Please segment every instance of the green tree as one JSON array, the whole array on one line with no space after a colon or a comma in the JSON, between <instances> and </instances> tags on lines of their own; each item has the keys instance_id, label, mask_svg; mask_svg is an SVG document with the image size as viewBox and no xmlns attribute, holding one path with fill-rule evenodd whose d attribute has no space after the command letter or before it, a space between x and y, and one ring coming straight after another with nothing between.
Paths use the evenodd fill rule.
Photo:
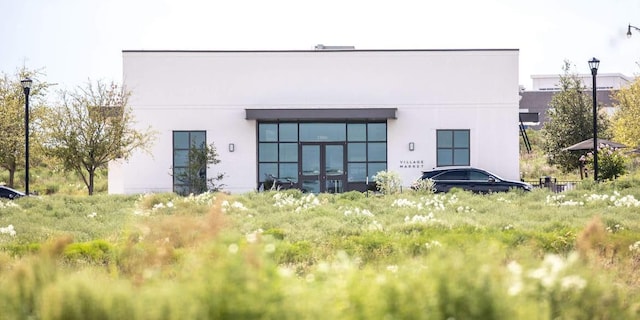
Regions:
<instances>
[{"instance_id":1,"label":"green tree","mask_svg":"<svg viewBox=\"0 0 640 320\"><path fill-rule=\"evenodd\" d=\"M218 173L207 179L207 169L212 165L220 163L219 157L214 142L208 145L204 144L198 146L194 144L190 147L188 155L188 162L187 167L180 170L173 177L181 188L178 192L183 195L194 194L200 194L209 191L220 191L225 186L221 182L225 175L224 173Z\"/></svg>"},{"instance_id":2,"label":"green tree","mask_svg":"<svg viewBox=\"0 0 640 320\"><path fill-rule=\"evenodd\" d=\"M630 85L619 90L612 95L616 106L616 111L613 117L612 126L613 135L616 141L624 144L628 146L636 147L640 146L640 121L637 120L640 119L640 78L636 78L636 80Z\"/></svg>"},{"instance_id":3,"label":"green tree","mask_svg":"<svg viewBox=\"0 0 640 320\"><path fill-rule=\"evenodd\" d=\"M7 170L9 174L8 186L14 187L15 181L15 174L18 169L24 168L25 158L25 98L23 89L20 81L26 78L31 78L33 81L30 91L30 145L37 146L39 139L38 123L43 109L47 89L51 84L39 80L43 75L41 71L37 70L30 70L24 67L16 71L15 75L0 74L0 168ZM30 157L34 154L30 151ZM35 160L32 156L31 160Z\"/></svg>"},{"instance_id":4,"label":"green tree","mask_svg":"<svg viewBox=\"0 0 640 320\"><path fill-rule=\"evenodd\" d=\"M542 133L544 137L543 148L549 164L558 166L563 172L568 172L579 167L581 153L565 151L562 149L574 144L593 137L593 103L591 90L586 91L584 86L576 74L571 73L569 62L565 61L563 69L564 75L560 75L560 91L552 96L548 112L548 120L542 129ZM606 137L608 122L606 115L600 112L600 105L598 105L598 134L600 138Z\"/></svg>"},{"instance_id":5,"label":"green tree","mask_svg":"<svg viewBox=\"0 0 640 320\"><path fill-rule=\"evenodd\" d=\"M59 160L66 170L75 172L80 176L87 187L89 196L93 194L95 173L100 168L105 168L109 161L129 157L133 151L139 148L146 150L146 146L154 137L154 133L148 128L144 130L138 130L133 127L134 121L131 109L127 105L129 93L115 83L106 84L98 81L94 83L90 82L71 91L62 91L60 105L49 110L43 126L46 132L44 148L47 154Z\"/></svg>"}]
</instances>

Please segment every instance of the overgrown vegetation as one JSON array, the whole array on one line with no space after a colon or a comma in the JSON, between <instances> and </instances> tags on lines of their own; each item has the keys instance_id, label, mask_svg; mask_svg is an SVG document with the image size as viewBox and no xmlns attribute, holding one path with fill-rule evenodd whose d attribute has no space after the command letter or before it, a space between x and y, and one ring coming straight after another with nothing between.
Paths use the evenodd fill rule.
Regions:
<instances>
[{"instance_id":1,"label":"overgrown vegetation","mask_svg":"<svg viewBox=\"0 0 640 320\"><path fill-rule=\"evenodd\" d=\"M640 314L640 259L639 180L622 178L610 183L583 183L578 190L557 194L542 190L479 195L459 191L447 194L427 194L413 191L368 197L358 192L313 195L294 190L231 195L209 193L184 198L170 193L135 196L43 196L0 202L0 308L5 319L173 319L196 318L331 319L392 318L433 319L564 319L591 318L636 319Z\"/></svg>"}]
</instances>

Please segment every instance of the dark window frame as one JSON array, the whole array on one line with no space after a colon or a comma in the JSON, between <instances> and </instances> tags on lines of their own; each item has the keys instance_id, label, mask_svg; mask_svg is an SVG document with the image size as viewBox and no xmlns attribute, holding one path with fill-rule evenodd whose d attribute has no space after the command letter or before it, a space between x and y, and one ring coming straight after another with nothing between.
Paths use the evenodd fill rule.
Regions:
<instances>
[{"instance_id":1,"label":"dark window frame","mask_svg":"<svg viewBox=\"0 0 640 320\"><path fill-rule=\"evenodd\" d=\"M470 129L437 129L436 132L436 167L455 166L469 166L471 158L471 138ZM456 132L467 132L467 145L464 147L456 147L456 143L455 138ZM440 147L440 140L439 142L440 133L450 133L451 143L451 147ZM466 150L467 161L462 164L456 164L456 159L455 155L457 150ZM451 163L440 163L440 152L442 151L451 152Z\"/></svg>"},{"instance_id":2,"label":"dark window frame","mask_svg":"<svg viewBox=\"0 0 640 320\"><path fill-rule=\"evenodd\" d=\"M180 194L185 193L180 190L184 190L184 188L189 186L185 184L177 183L176 178L176 172L181 170L187 168L191 160L187 158L187 166L176 166L175 157L176 151L187 151L187 154L191 147L192 135L199 134L203 134L202 148L206 147L207 139L207 134L206 130L173 130L172 133L172 188L173 192ZM181 148L176 148L176 133L187 133L188 137L189 147L187 148L179 147ZM203 177L206 182L207 173L207 169L205 166L205 171Z\"/></svg>"},{"instance_id":3,"label":"dark window frame","mask_svg":"<svg viewBox=\"0 0 640 320\"><path fill-rule=\"evenodd\" d=\"M349 168L349 164L364 164L365 168L365 176L362 180L347 180L347 183L358 182L364 183L367 179L371 182L373 177L377 172L369 172L372 164L375 166L381 166L388 170L388 124L386 120L375 120L373 121L344 119L340 121L317 120L311 121L274 121L268 120L264 121L256 120L256 155L258 160L256 165L257 177L257 186L265 180L260 171L261 165L274 164L277 168L276 177L280 176L280 164L295 163L295 162L280 161L280 143L290 143L295 142L290 140L280 141L280 124L296 124L298 129L296 143L299 145L305 141L300 141L300 124L309 123L345 123L344 141L331 141L334 142L343 142L345 146L345 156L347 159L345 162L345 169ZM277 153L279 157L274 161L260 161L260 143L274 143L278 145ZM365 143L365 159L361 161L348 161L349 142ZM385 149L384 160L369 161L369 143L385 143ZM352 141L349 138L349 124L365 124L364 140L358 139ZM277 136L275 140L260 140L260 126L263 125L276 125L276 130ZM384 139L369 140L369 136L370 124L384 124ZM302 165L299 157L297 160L298 166Z\"/></svg>"}]
</instances>

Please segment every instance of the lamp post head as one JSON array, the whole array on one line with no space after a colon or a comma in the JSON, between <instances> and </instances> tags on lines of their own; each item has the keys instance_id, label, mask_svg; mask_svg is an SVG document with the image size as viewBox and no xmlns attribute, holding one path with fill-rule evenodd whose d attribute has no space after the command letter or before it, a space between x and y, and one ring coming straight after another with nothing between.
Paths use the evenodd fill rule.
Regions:
<instances>
[{"instance_id":1,"label":"lamp post head","mask_svg":"<svg viewBox=\"0 0 640 320\"><path fill-rule=\"evenodd\" d=\"M589 61L588 62L589 66L591 70L592 75L596 76L597 72L599 65L600 61L594 57Z\"/></svg>"},{"instance_id":2,"label":"lamp post head","mask_svg":"<svg viewBox=\"0 0 640 320\"><path fill-rule=\"evenodd\" d=\"M21 80L21 84L24 90L25 94L27 94L27 96L29 92L32 84L33 83L32 79L28 78L24 78L26 79Z\"/></svg>"}]
</instances>

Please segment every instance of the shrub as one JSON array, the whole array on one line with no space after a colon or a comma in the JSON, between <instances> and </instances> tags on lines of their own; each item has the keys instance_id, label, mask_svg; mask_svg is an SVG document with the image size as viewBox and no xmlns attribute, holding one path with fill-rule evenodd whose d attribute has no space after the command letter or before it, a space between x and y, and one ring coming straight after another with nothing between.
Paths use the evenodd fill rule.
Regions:
<instances>
[{"instance_id":1,"label":"shrub","mask_svg":"<svg viewBox=\"0 0 640 320\"><path fill-rule=\"evenodd\" d=\"M384 194L394 194L399 192L401 187L401 181L398 173L391 171L380 171L374 176L374 180L378 189Z\"/></svg>"},{"instance_id":2,"label":"shrub","mask_svg":"<svg viewBox=\"0 0 640 320\"><path fill-rule=\"evenodd\" d=\"M98 264L100 265L108 263L110 259L110 254L112 250L112 245L106 241L102 240L96 240L82 243L73 243L67 246L63 252L63 256L70 262L86 262L92 264Z\"/></svg>"},{"instance_id":3,"label":"shrub","mask_svg":"<svg viewBox=\"0 0 640 320\"><path fill-rule=\"evenodd\" d=\"M598 169L599 167L598 178L601 180L614 180L626 173L626 169L627 159L619 150L612 148L607 145L600 145L598 148ZM593 170L593 153L591 152L582 158Z\"/></svg>"},{"instance_id":4,"label":"shrub","mask_svg":"<svg viewBox=\"0 0 640 320\"><path fill-rule=\"evenodd\" d=\"M420 193L432 194L436 192L435 183L434 179L429 178L427 179L420 179L416 181L413 185L413 189Z\"/></svg>"}]
</instances>

